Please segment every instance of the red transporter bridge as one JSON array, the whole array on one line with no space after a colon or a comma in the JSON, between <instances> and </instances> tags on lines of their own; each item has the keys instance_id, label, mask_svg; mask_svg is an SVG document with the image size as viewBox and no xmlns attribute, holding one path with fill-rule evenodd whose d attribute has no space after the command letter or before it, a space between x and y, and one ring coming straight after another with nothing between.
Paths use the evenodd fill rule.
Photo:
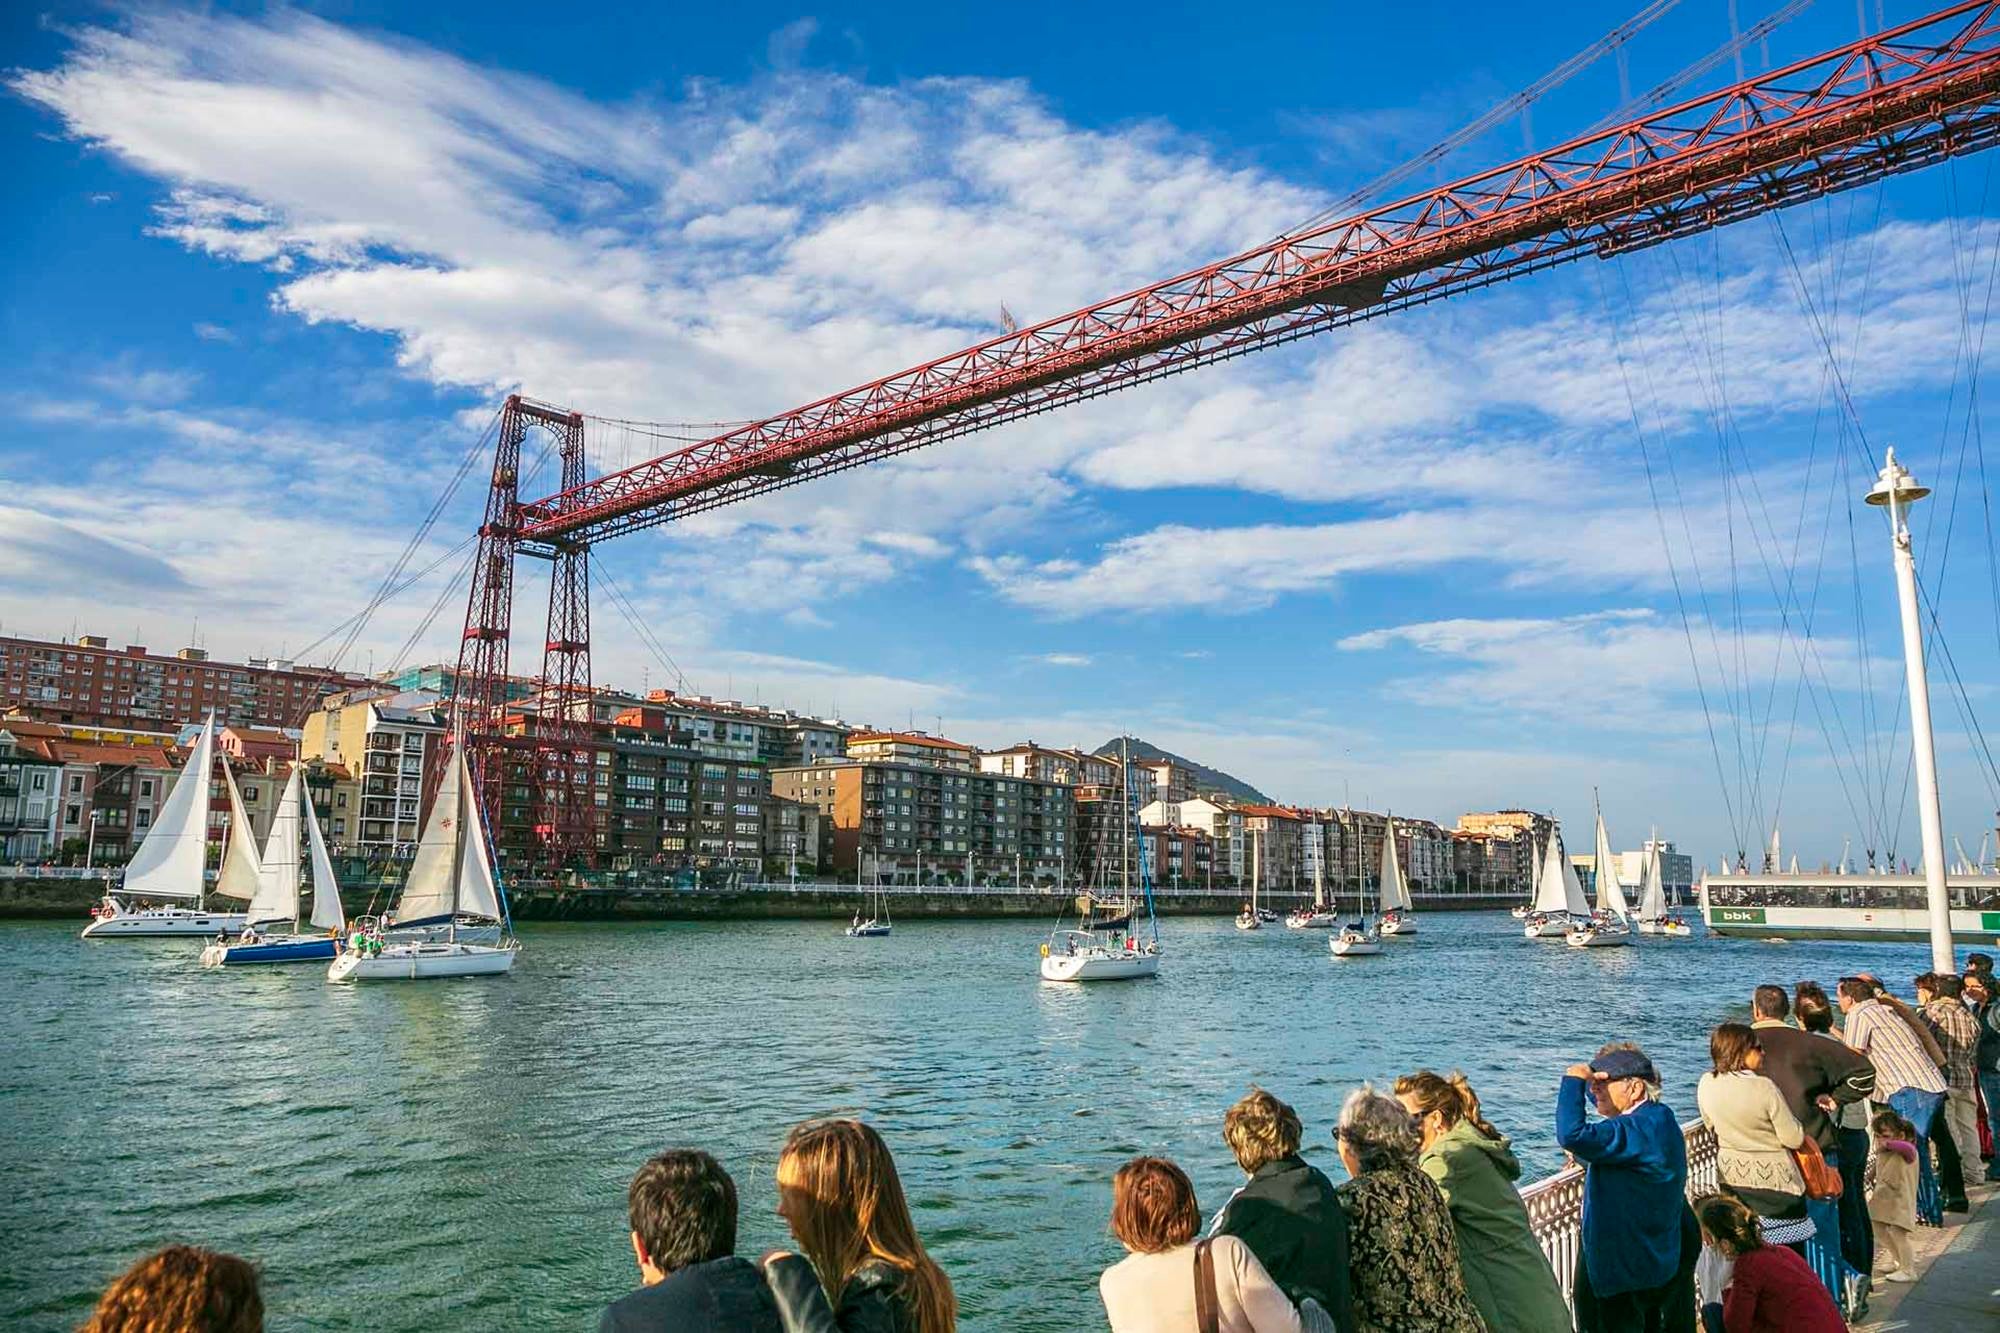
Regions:
<instances>
[{"instance_id":1,"label":"red transporter bridge","mask_svg":"<svg viewBox=\"0 0 2000 1333\"><path fill-rule=\"evenodd\" d=\"M2000 132L2000 1L1962 4L1744 82L1376 209L1281 236L1271 243L593 479L585 476L584 415L512 395L502 412L488 502L476 555L453 706L471 745L488 757L527 750L539 859L552 863L593 858L588 549L591 545L909 450L1579 258L1616 256L1989 147ZM524 554L552 562L552 578L537 724L527 735L503 735L515 561ZM522 443L532 429L549 432L561 461L561 491L525 502L518 495ZM501 782L499 765L481 762L483 807L492 821Z\"/></svg>"}]
</instances>

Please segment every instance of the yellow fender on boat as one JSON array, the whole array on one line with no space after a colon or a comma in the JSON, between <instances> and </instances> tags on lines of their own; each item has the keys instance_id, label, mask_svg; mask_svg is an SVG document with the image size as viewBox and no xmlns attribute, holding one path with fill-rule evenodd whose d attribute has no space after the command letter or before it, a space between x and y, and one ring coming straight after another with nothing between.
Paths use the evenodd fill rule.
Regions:
<instances>
[{"instance_id":1,"label":"yellow fender on boat","mask_svg":"<svg viewBox=\"0 0 2000 1333\"><path fill-rule=\"evenodd\" d=\"M1051 952L1049 944L1045 942L1040 947L1040 953L1041 957L1045 958L1049 957Z\"/></svg>"}]
</instances>

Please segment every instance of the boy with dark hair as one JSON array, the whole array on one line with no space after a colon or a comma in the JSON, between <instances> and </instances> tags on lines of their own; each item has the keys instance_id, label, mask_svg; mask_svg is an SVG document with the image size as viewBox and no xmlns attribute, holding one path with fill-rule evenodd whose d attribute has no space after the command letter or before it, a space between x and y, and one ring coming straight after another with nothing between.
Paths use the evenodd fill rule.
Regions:
<instances>
[{"instance_id":1,"label":"boy with dark hair","mask_svg":"<svg viewBox=\"0 0 2000 1333\"><path fill-rule=\"evenodd\" d=\"M777 1308L762 1273L753 1263L734 1255L737 1225L737 1196L732 1178L710 1155L696 1150L680 1149L661 1152L643 1165L628 1189L630 1240L644 1285L606 1308L600 1320L599 1333L782 1333Z\"/></svg>"}]
</instances>

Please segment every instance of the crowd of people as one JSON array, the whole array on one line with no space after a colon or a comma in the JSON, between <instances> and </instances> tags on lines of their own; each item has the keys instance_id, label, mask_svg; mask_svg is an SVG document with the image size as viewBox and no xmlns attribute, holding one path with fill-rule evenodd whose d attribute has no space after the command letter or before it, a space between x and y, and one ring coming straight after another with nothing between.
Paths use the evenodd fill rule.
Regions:
<instances>
[{"instance_id":1,"label":"crowd of people","mask_svg":"<svg viewBox=\"0 0 2000 1333\"><path fill-rule=\"evenodd\" d=\"M1651 1059L1633 1042L1613 1042L1565 1070L1555 1095L1555 1140L1583 1170L1580 1242L1567 1301L1517 1188L1522 1166L1463 1075L1416 1071L1383 1092L1365 1084L1346 1097L1331 1135L1347 1179L1338 1185L1302 1155L1303 1120L1272 1092L1255 1088L1222 1116L1221 1135L1245 1179L1206 1223L1188 1173L1163 1156L1136 1156L1111 1177L1109 1228L1127 1255L1100 1274L1099 1291L1112 1333L1695 1333L1837 1333L1865 1299L1879 1252L1886 1281L1909 1280L1913 1231L1967 1205L1964 1182L1987 1159L2000 1095L2000 1018L1990 957L1972 954L1966 973L1918 976L1912 1006L1869 975L1840 978L1833 1001L1813 982L1756 987L1749 1022L1718 1025L1695 1099L1717 1148L1715 1190L1690 1199L1688 1141ZM599 1333L952 1333L959 1319L954 1287L920 1240L890 1149L876 1129L857 1120L809 1121L789 1134L776 1168L778 1207L796 1246L752 1260L737 1255L737 1187L721 1163L698 1149L670 1149L645 1162L628 1189L629 1242L642 1285L602 1311ZM253 1333L263 1326L257 1270L237 1257L176 1245L143 1260L109 1287L82 1333Z\"/></svg>"}]
</instances>

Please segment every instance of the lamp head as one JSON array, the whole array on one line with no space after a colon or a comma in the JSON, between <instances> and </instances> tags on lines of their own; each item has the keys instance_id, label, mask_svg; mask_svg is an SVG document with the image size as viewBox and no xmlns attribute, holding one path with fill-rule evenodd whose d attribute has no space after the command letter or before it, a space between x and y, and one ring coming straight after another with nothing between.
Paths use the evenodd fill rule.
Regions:
<instances>
[{"instance_id":1,"label":"lamp head","mask_svg":"<svg viewBox=\"0 0 2000 1333\"><path fill-rule=\"evenodd\" d=\"M1918 484L1913 475L1898 462L1892 448L1886 451L1886 462L1875 484L1865 497L1867 503L1878 506L1888 506L1893 499L1906 506L1929 495L1931 490Z\"/></svg>"}]
</instances>

